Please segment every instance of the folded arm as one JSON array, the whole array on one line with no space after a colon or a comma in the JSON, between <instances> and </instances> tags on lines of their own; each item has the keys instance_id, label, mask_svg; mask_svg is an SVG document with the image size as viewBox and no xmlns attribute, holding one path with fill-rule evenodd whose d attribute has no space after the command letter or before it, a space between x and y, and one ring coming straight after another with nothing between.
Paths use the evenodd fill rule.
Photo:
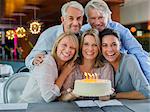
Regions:
<instances>
[{"instance_id":1,"label":"folded arm","mask_svg":"<svg viewBox=\"0 0 150 112\"><path fill-rule=\"evenodd\" d=\"M132 91L130 92L123 92L117 93L115 98L120 99L126 99L137 100L140 99L138 100L142 99L145 99L145 96L138 91Z\"/></svg>"}]
</instances>

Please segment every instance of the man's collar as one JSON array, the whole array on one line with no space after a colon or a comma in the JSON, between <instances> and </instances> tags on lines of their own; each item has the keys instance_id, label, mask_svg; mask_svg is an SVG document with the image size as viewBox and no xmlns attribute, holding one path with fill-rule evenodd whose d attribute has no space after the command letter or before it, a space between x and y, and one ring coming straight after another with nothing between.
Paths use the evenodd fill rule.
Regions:
<instances>
[{"instance_id":1,"label":"man's collar","mask_svg":"<svg viewBox=\"0 0 150 112\"><path fill-rule=\"evenodd\" d=\"M106 27L107 28L111 27L110 26L110 24L108 24L112 22L112 20L108 20Z\"/></svg>"}]
</instances>

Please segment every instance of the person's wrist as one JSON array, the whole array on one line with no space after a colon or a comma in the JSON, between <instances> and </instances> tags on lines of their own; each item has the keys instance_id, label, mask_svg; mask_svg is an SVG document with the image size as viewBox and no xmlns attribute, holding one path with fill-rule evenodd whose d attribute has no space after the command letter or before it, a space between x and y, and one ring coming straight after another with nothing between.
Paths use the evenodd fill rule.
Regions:
<instances>
[{"instance_id":1,"label":"person's wrist","mask_svg":"<svg viewBox=\"0 0 150 112\"><path fill-rule=\"evenodd\" d=\"M33 59L32 65L34 66L35 64Z\"/></svg>"},{"instance_id":2,"label":"person's wrist","mask_svg":"<svg viewBox=\"0 0 150 112\"><path fill-rule=\"evenodd\" d=\"M117 94L115 91L114 93L110 95L110 99L115 99Z\"/></svg>"}]
</instances>

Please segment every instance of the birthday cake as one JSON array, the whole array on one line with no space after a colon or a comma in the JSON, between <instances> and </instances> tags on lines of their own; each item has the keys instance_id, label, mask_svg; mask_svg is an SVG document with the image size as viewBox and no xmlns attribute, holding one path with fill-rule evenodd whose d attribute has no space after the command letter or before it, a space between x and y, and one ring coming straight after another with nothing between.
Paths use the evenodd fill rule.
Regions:
<instances>
[{"instance_id":1,"label":"birthday cake","mask_svg":"<svg viewBox=\"0 0 150 112\"><path fill-rule=\"evenodd\" d=\"M112 94L111 82L110 80L98 79L84 79L82 80L77 80L75 81L73 93L80 96L89 96L93 97L98 96L104 96Z\"/></svg>"}]
</instances>

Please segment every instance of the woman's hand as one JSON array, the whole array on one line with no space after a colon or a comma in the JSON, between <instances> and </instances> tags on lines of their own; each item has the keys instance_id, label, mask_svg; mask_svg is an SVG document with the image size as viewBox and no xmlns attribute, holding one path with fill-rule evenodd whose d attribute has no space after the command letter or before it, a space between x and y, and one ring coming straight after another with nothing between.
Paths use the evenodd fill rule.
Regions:
<instances>
[{"instance_id":1,"label":"woman's hand","mask_svg":"<svg viewBox=\"0 0 150 112\"><path fill-rule=\"evenodd\" d=\"M110 95L105 95L107 96L101 96L100 95L99 100L105 101L110 100Z\"/></svg>"},{"instance_id":2,"label":"woman's hand","mask_svg":"<svg viewBox=\"0 0 150 112\"><path fill-rule=\"evenodd\" d=\"M75 68L75 62L71 62L69 63L62 68L61 73L62 74L66 75L67 76L71 74L71 73Z\"/></svg>"},{"instance_id":3,"label":"woman's hand","mask_svg":"<svg viewBox=\"0 0 150 112\"><path fill-rule=\"evenodd\" d=\"M71 101L76 99L80 96L78 96L73 93L71 88L69 88L68 90L67 88L67 93L61 95L59 99L59 100L64 101Z\"/></svg>"},{"instance_id":4,"label":"woman's hand","mask_svg":"<svg viewBox=\"0 0 150 112\"><path fill-rule=\"evenodd\" d=\"M63 67L62 68L59 76L56 80L55 84L61 89L63 84L64 84L64 82L67 78L70 74L71 76L73 69L74 71L75 66L75 62L70 62L70 63L66 65Z\"/></svg>"},{"instance_id":5,"label":"woman's hand","mask_svg":"<svg viewBox=\"0 0 150 112\"><path fill-rule=\"evenodd\" d=\"M32 63L33 63L33 65L37 66L41 64L43 62L45 55L44 53L40 53L36 55L35 58Z\"/></svg>"},{"instance_id":6,"label":"woman's hand","mask_svg":"<svg viewBox=\"0 0 150 112\"><path fill-rule=\"evenodd\" d=\"M99 100L106 101L111 99L112 94L116 93L115 92L115 90L116 89L112 88L112 92L111 95L101 96L100 95Z\"/></svg>"}]
</instances>

